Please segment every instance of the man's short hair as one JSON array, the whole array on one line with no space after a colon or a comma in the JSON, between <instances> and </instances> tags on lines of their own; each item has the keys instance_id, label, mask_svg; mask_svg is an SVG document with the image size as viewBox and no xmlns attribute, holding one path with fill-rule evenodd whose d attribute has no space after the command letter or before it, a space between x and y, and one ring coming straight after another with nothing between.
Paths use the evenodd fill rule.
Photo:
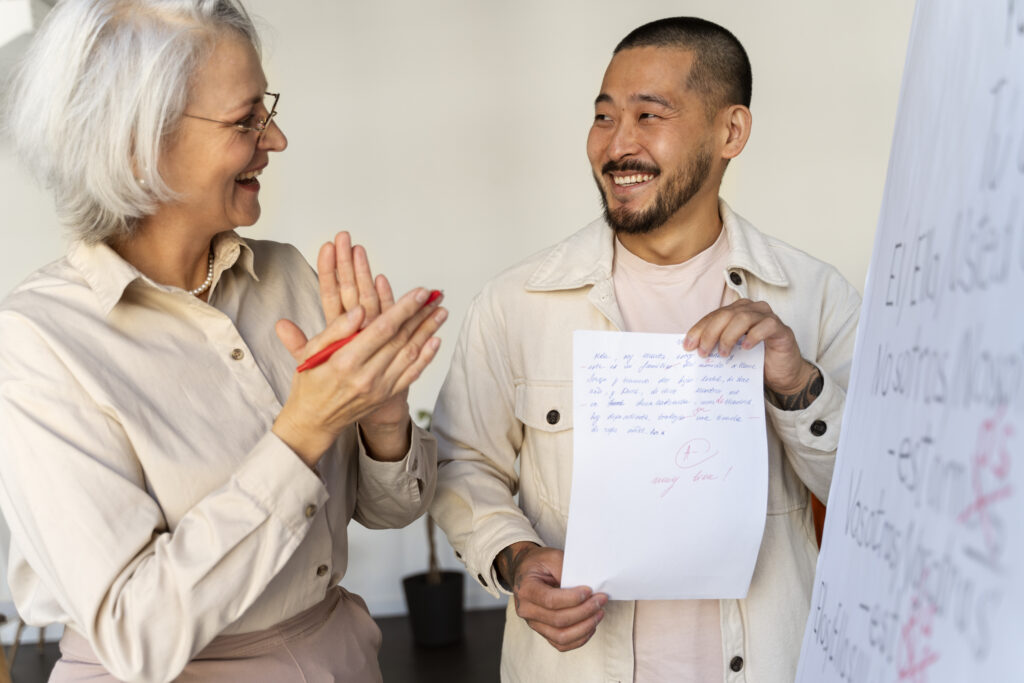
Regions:
<instances>
[{"instance_id":1,"label":"man's short hair","mask_svg":"<svg viewBox=\"0 0 1024 683\"><path fill-rule=\"evenodd\" d=\"M750 106L752 87L752 73L747 53L737 38L729 31L715 23L694 17L673 17L650 22L633 30L616 46L613 55L627 49L646 47L678 48L693 52L694 60L686 85L704 96L711 116L723 107L735 104Z\"/></svg>"}]
</instances>

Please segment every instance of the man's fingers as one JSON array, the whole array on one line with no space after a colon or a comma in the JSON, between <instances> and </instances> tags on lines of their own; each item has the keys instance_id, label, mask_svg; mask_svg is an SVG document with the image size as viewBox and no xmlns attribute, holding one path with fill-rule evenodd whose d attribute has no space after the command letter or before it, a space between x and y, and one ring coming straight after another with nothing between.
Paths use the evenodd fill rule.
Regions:
<instances>
[{"instance_id":1,"label":"man's fingers","mask_svg":"<svg viewBox=\"0 0 1024 683\"><path fill-rule=\"evenodd\" d=\"M728 321L720 334L718 345L720 354L724 356L730 354L741 337L748 334L755 327L766 320L775 320L771 317L752 310L745 310L734 313Z\"/></svg>"},{"instance_id":2,"label":"man's fingers","mask_svg":"<svg viewBox=\"0 0 1024 683\"><path fill-rule=\"evenodd\" d=\"M555 608L547 607L544 603L557 605L560 601L549 600L540 602L536 602L524 596L524 592L521 590L516 592L520 599L520 603L517 609L517 614L525 619L534 619L559 629L568 628L587 620L603 608L607 598L602 594L589 596L582 601L563 608Z\"/></svg>"},{"instance_id":3,"label":"man's fingers","mask_svg":"<svg viewBox=\"0 0 1024 683\"><path fill-rule=\"evenodd\" d=\"M604 613L602 609L598 608L584 619L563 627L551 624L539 619L527 619L527 623L538 633L544 637L555 647L561 651L571 650L584 644L593 636L599 623L603 619Z\"/></svg>"},{"instance_id":4,"label":"man's fingers","mask_svg":"<svg viewBox=\"0 0 1024 683\"><path fill-rule=\"evenodd\" d=\"M559 588L546 582L538 575L532 575L527 572L523 574L516 594L524 601L536 606L540 609L547 611L554 611L579 607L593 595L588 587Z\"/></svg>"}]
</instances>

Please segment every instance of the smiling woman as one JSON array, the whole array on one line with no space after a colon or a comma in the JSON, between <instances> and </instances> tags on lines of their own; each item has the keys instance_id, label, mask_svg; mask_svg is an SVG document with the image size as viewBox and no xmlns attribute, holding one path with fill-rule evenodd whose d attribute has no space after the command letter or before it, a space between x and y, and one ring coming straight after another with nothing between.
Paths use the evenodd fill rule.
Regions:
<instances>
[{"instance_id":1,"label":"smiling woman","mask_svg":"<svg viewBox=\"0 0 1024 683\"><path fill-rule=\"evenodd\" d=\"M204 681L381 680L377 657L381 636L361 599L337 585L347 570L347 525L352 518L371 528L403 526L419 516L433 497L436 453L432 438L410 422L406 391L439 349L435 335L447 314L419 287L396 299L386 277L372 275L365 251L342 232L321 248L316 274L293 247L238 236L234 228L253 224L260 216L258 176L288 143L275 118L278 95L268 93L255 30L244 8L232 0L82 0L57 4L38 33L15 82L9 125L27 163L54 192L59 212L74 237L65 257L31 275L0 303L0 507L11 528L10 587L19 611L29 624L63 623L62 656L50 680ZM361 330L356 337L317 368L297 374L296 363Z\"/></svg>"}]
</instances>

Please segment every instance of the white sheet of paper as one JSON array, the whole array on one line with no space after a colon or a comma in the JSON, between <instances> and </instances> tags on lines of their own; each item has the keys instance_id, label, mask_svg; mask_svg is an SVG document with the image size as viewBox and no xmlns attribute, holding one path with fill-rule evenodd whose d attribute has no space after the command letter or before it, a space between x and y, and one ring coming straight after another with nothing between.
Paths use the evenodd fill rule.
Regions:
<instances>
[{"instance_id":1,"label":"white sheet of paper","mask_svg":"<svg viewBox=\"0 0 1024 683\"><path fill-rule=\"evenodd\" d=\"M574 453L572 488L561 586L587 585L615 600L737 598L746 596L764 530L768 481L763 382L763 344L747 351L737 348L727 359L714 355L704 359L682 348L684 335L617 332L579 331L574 332Z\"/></svg>"}]
</instances>

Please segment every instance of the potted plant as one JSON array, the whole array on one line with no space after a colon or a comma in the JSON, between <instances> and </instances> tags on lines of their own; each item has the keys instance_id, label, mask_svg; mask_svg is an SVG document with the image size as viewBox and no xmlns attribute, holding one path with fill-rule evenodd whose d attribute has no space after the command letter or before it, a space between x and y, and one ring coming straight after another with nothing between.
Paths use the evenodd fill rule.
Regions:
<instances>
[{"instance_id":1,"label":"potted plant","mask_svg":"<svg viewBox=\"0 0 1024 683\"><path fill-rule=\"evenodd\" d=\"M435 544L435 525L429 513L425 518L428 546L428 568L426 572L409 575L403 578L403 587L414 640L419 646L442 646L460 641L463 636L463 571L444 571L440 569ZM430 429L430 412L418 411L417 419L425 422L425 428Z\"/></svg>"}]
</instances>

